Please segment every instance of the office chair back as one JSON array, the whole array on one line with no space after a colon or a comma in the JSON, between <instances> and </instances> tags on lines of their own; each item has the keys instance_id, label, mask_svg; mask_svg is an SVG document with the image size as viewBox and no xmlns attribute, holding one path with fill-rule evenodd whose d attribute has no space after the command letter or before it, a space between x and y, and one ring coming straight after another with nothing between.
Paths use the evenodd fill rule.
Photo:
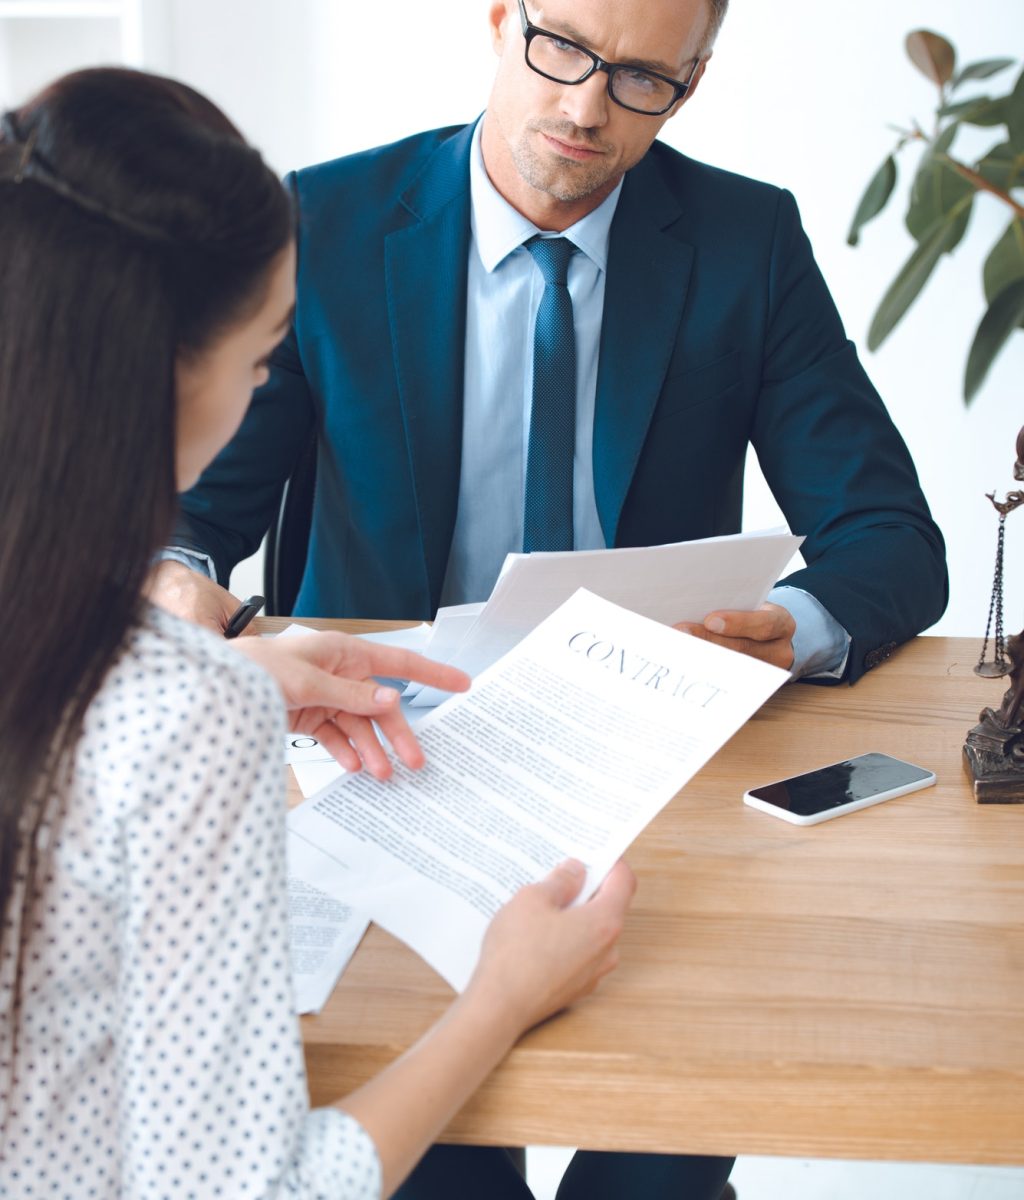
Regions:
<instances>
[{"instance_id":1,"label":"office chair back","mask_svg":"<svg viewBox=\"0 0 1024 1200\"><path fill-rule=\"evenodd\" d=\"M306 564L316 477L317 440L314 434L301 454L293 473L284 486L277 514L266 538L264 564L264 591L267 615L287 616L292 614Z\"/></svg>"}]
</instances>

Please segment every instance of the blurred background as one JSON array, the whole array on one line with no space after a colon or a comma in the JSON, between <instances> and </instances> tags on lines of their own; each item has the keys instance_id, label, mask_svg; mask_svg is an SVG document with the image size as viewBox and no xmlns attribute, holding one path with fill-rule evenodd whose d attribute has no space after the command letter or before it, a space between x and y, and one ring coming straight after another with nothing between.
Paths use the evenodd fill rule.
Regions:
<instances>
[{"instance_id":1,"label":"blurred background","mask_svg":"<svg viewBox=\"0 0 1024 1200\"><path fill-rule=\"evenodd\" d=\"M905 59L905 33L921 25L946 35L957 47L960 63L1000 56L1024 57L1024 4L1011 0L862 0L855 4L803 0L770 4L734 1L698 95L664 129L662 138L690 155L788 188L795 194L816 253L848 329L915 458L927 497L948 540L952 592L949 610L933 632L980 637L988 611L997 521L984 493L1011 489L1015 434L1024 421L1024 332L1014 333L969 411L961 398L967 348L985 308L980 266L1011 215L995 197L978 197L966 238L943 262L906 318L876 355L863 348L870 318L887 285L915 245L902 224L907 182L919 151L912 146L900 157L900 192L853 250L844 239L860 193L897 138L889 124L931 123L935 90ZM9 108L58 73L86 64L122 62L176 75L212 96L281 172L434 127L472 120L486 103L493 66L484 0L390 0L374 5L314 0L0 0L0 103ZM1024 625L1024 514L1007 521L1007 628ZM753 463L744 520L748 529L777 524L779 515ZM980 155L998 139L993 130L964 128L956 145L961 158ZM259 564L251 561L238 570L232 584L240 594L259 590ZM1015 70L963 92L1009 90Z\"/></svg>"}]
</instances>

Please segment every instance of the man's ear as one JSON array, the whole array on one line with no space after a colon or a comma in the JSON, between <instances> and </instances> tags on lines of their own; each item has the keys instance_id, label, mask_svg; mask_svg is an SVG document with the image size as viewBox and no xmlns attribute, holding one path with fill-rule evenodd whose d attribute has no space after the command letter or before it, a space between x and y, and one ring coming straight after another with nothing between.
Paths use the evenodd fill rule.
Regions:
<instances>
[{"instance_id":1,"label":"man's ear","mask_svg":"<svg viewBox=\"0 0 1024 1200\"><path fill-rule=\"evenodd\" d=\"M492 46L496 54L500 57L504 52L507 34L507 24L514 16L514 5L511 0L494 0L488 11L488 23L491 35Z\"/></svg>"}]
</instances>

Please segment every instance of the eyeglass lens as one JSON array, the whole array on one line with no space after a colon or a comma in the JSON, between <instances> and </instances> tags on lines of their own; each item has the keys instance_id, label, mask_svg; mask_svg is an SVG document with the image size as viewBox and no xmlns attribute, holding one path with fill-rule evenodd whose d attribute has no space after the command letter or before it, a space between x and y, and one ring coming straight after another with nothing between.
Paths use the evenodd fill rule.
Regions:
<instances>
[{"instance_id":1,"label":"eyeglass lens","mask_svg":"<svg viewBox=\"0 0 1024 1200\"><path fill-rule=\"evenodd\" d=\"M592 71L594 62L590 55L577 46L552 36L537 33L528 44L527 58L533 68L559 82L578 83ZM614 98L627 107L648 112L662 111L671 105L676 97L676 91L668 82L637 68L616 67L611 70L611 91Z\"/></svg>"}]
</instances>

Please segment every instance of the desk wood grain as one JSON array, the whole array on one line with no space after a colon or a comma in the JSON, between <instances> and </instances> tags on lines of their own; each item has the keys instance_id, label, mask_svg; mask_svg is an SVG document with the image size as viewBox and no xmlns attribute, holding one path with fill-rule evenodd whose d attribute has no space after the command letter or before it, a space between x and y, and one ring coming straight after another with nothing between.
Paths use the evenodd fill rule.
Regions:
<instances>
[{"instance_id":1,"label":"desk wood grain","mask_svg":"<svg viewBox=\"0 0 1024 1200\"><path fill-rule=\"evenodd\" d=\"M622 965L595 997L530 1033L448 1129L444 1140L489 1144L560 1144L609 1149L1024 1164L1024 807L977 806L961 769L961 740L982 706L999 698L999 685L973 676L973 641L920 637L851 689L793 685L775 696L657 818L628 853L640 885L622 942ZM396 1057L443 1009L451 997L446 985L410 951L373 927L323 1014L302 1020L312 1099L319 1104L339 1097ZM868 750L884 751L933 768L938 786L817 827L794 827L742 805L745 788Z\"/></svg>"}]
</instances>

